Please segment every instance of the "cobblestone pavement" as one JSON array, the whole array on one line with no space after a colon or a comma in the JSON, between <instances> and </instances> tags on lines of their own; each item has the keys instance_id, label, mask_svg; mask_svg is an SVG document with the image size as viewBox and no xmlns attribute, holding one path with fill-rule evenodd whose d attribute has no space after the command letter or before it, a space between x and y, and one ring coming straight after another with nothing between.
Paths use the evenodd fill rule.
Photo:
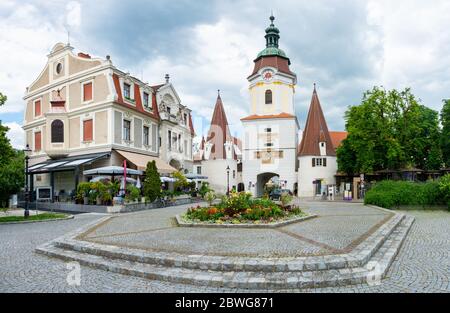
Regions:
<instances>
[{"instance_id":1,"label":"cobblestone pavement","mask_svg":"<svg viewBox=\"0 0 450 313\"><path fill-rule=\"evenodd\" d=\"M33 253L35 247L96 220L102 216L93 214L77 215L73 220L39 223L23 225L0 225L0 265L0 292L245 292L247 290L202 287L154 281L122 275L86 267L81 268L81 286L69 286L65 280L69 272L64 262ZM450 235L448 230L450 223L450 212L426 212L412 211L407 213L415 216L416 220L397 257L390 269L387 277L379 286L358 285L343 287L301 290L301 292L450 292L449 278L450 260L449 254L450 248ZM345 210L338 209L330 213L324 205L318 207L318 211L322 210L324 214L345 214Z\"/></svg>"}]
</instances>

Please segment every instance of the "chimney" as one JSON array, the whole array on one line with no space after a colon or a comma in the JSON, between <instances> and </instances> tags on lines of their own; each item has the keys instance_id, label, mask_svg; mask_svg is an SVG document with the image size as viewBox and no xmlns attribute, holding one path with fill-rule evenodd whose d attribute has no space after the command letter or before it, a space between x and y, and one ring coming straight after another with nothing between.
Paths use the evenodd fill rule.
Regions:
<instances>
[{"instance_id":1,"label":"chimney","mask_svg":"<svg viewBox=\"0 0 450 313\"><path fill-rule=\"evenodd\" d=\"M169 78L170 78L169 74L166 74L165 77L166 84L170 83L169 82Z\"/></svg>"}]
</instances>

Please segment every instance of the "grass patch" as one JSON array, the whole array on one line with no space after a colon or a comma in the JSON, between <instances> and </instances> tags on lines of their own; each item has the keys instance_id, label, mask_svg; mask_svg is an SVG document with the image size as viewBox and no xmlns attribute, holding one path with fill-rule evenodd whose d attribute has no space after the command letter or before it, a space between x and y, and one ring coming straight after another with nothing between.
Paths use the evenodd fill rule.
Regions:
<instances>
[{"instance_id":1,"label":"grass patch","mask_svg":"<svg viewBox=\"0 0 450 313\"><path fill-rule=\"evenodd\" d=\"M68 217L68 215L67 214L59 213L40 213L42 214L35 215L31 215L26 219L22 216L8 216L0 217L0 223L14 222L33 221L37 221L55 219L60 219Z\"/></svg>"}]
</instances>

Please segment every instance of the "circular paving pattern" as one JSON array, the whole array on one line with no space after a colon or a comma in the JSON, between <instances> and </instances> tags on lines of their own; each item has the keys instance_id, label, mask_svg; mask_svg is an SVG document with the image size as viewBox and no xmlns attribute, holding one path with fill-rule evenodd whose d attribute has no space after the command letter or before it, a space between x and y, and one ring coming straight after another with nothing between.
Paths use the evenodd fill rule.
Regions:
<instances>
[{"instance_id":1,"label":"circular paving pattern","mask_svg":"<svg viewBox=\"0 0 450 313\"><path fill-rule=\"evenodd\" d=\"M58 223L41 223L25 225L0 225L0 234L2 241L0 248L0 260L2 264L0 268L0 292L7 292L249 292L247 290L203 287L148 280L85 267L81 267L81 286L69 286L66 281L68 271L65 262L33 253L35 247L96 220L103 216L92 214L77 215L73 220L62 221ZM340 287L300 290L302 292L449 292L450 244L450 236L448 230L450 223L450 212L426 212L412 211L406 213L415 216L416 220L400 251L390 269L386 278L378 286L359 285ZM335 216L346 216L350 210L358 209L359 215L370 215L374 212L369 208L354 204L330 203L311 203L310 212L328 218ZM321 240L338 248L346 247L360 232L353 230L339 240L334 242L325 236ZM129 214L136 223L140 223L137 227L138 231L156 230L159 224L156 218L150 222L142 220L142 216ZM159 210L162 221L167 216L173 216L173 210L183 210L185 208L170 208L171 210ZM122 233L131 232L136 226L131 220L123 224ZM108 236L108 228L99 228L92 236ZM362 223L361 229L368 229L371 223L366 224ZM115 224L111 224L109 230L113 229ZM258 292L272 290L252 290ZM320 228L316 227L315 230L319 232ZM335 231L339 232L338 226Z\"/></svg>"}]
</instances>

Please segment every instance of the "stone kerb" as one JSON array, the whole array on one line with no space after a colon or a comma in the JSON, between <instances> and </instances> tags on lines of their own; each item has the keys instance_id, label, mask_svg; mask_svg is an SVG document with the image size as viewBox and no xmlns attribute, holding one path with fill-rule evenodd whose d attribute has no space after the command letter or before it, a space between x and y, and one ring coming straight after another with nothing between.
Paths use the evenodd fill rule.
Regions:
<instances>
[{"instance_id":1,"label":"stone kerb","mask_svg":"<svg viewBox=\"0 0 450 313\"><path fill-rule=\"evenodd\" d=\"M225 223L223 224L219 224L203 222L196 222L188 221L181 216L177 214L175 217L178 227L191 227L214 228L229 228L233 229L238 228L255 228L259 229L270 228L276 228L285 226L291 224L311 219L317 217L317 215L313 214L305 216L300 216L289 219L284 220L271 223L252 224L248 223L236 224L229 224Z\"/></svg>"}]
</instances>

